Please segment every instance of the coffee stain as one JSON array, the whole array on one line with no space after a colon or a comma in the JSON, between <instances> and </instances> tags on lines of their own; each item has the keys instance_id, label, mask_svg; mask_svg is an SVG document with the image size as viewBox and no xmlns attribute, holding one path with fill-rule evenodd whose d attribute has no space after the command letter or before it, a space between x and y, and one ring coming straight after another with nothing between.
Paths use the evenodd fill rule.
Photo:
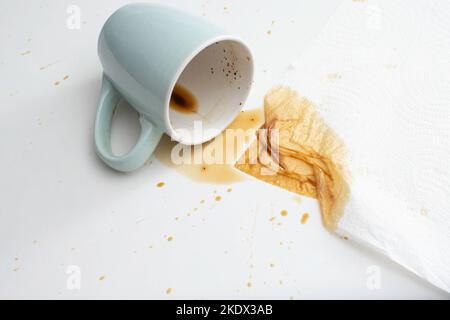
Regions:
<instances>
[{"instance_id":1,"label":"coffee stain","mask_svg":"<svg viewBox=\"0 0 450 320\"><path fill-rule=\"evenodd\" d=\"M334 81L339 80L342 78L342 75L338 73L331 73L327 75L326 74L326 79L330 81Z\"/></svg>"},{"instance_id":2,"label":"coffee stain","mask_svg":"<svg viewBox=\"0 0 450 320\"><path fill-rule=\"evenodd\" d=\"M424 216L427 216L428 214L428 209L424 207L422 207L420 211L420 214Z\"/></svg>"},{"instance_id":3,"label":"coffee stain","mask_svg":"<svg viewBox=\"0 0 450 320\"><path fill-rule=\"evenodd\" d=\"M309 214L307 213L303 213L302 217L301 218L301 224L305 224L308 220L309 218Z\"/></svg>"},{"instance_id":4,"label":"coffee stain","mask_svg":"<svg viewBox=\"0 0 450 320\"><path fill-rule=\"evenodd\" d=\"M171 288L167 288L166 290L166 294L169 295L172 293L173 289Z\"/></svg>"},{"instance_id":5,"label":"coffee stain","mask_svg":"<svg viewBox=\"0 0 450 320\"><path fill-rule=\"evenodd\" d=\"M388 70L392 70L397 69L397 64L386 64L385 63L384 68Z\"/></svg>"},{"instance_id":6,"label":"coffee stain","mask_svg":"<svg viewBox=\"0 0 450 320\"><path fill-rule=\"evenodd\" d=\"M179 173L193 181L201 183L222 184L229 184L244 180L246 176L234 168L234 165L223 160L232 157L234 163L245 148L250 139L250 135L243 140L227 137L226 129L238 129L255 131L264 123L264 116L262 108L258 108L245 111L241 111L231 124L218 136L212 140L204 143L198 148L191 146L186 149L191 151L191 160L201 158L202 162L198 164L176 164L172 162L171 155L172 149L179 143L175 141L171 141L170 137L164 134L154 154L161 163L170 168L174 169ZM211 154L211 150L218 150L222 150L221 155L217 154ZM204 158L209 158L208 163L205 163Z\"/></svg>"},{"instance_id":7,"label":"coffee stain","mask_svg":"<svg viewBox=\"0 0 450 320\"><path fill-rule=\"evenodd\" d=\"M256 139L235 166L242 171L259 179L300 195L304 195L318 199L324 225L330 230L334 230L342 214L349 197L349 185L351 177L347 169L347 153L345 145L341 139L327 124L317 110L314 104L289 87L277 86L267 93L264 99L266 136L260 136ZM270 140L272 132L278 133L275 145Z\"/></svg>"},{"instance_id":8,"label":"coffee stain","mask_svg":"<svg viewBox=\"0 0 450 320\"><path fill-rule=\"evenodd\" d=\"M280 215L284 217L288 216L288 211L286 210L281 210Z\"/></svg>"},{"instance_id":9,"label":"coffee stain","mask_svg":"<svg viewBox=\"0 0 450 320\"><path fill-rule=\"evenodd\" d=\"M220 196L216 196L215 199L215 201L221 201L222 197Z\"/></svg>"},{"instance_id":10,"label":"coffee stain","mask_svg":"<svg viewBox=\"0 0 450 320\"><path fill-rule=\"evenodd\" d=\"M63 80L65 80L69 79L69 75L65 75L63 78Z\"/></svg>"},{"instance_id":11,"label":"coffee stain","mask_svg":"<svg viewBox=\"0 0 450 320\"><path fill-rule=\"evenodd\" d=\"M170 100L170 105L169 103L170 108L182 113L196 113L198 106L197 100L193 94L188 90L184 87L178 84L176 84L173 90Z\"/></svg>"},{"instance_id":12,"label":"coffee stain","mask_svg":"<svg viewBox=\"0 0 450 320\"><path fill-rule=\"evenodd\" d=\"M60 83L60 81L55 81L54 84L56 86L58 86Z\"/></svg>"},{"instance_id":13,"label":"coffee stain","mask_svg":"<svg viewBox=\"0 0 450 320\"><path fill-rule=\"evenodd\" d=\"M40 70L44 70L54 65L55 64L56 64L60 61L54 61L54 62L44 65L40 67Z\"/></svg>"},{"instance_id":14,"label":"coffee stain","mask_svg":"<svg viewBox=\"0 0 450 320\"><path fill-rule=\"evenodd\" d=\"M165 184L165 182L158 182L156 185L156 187L160 188L164 186Z\"/></svg>"},{"instance_id":15,"label":"coffee stain","mask_svg":"<svg viewBox=\"0 0 450 320\"><path fill-rule=\"evenodd\" d=\"M301 204L302 200L302 198L297 196L293 197L293 199L296 203Z\"/></svg>"},{"instance_id":16,"label":"coffee stain","mask_svg":"<svg viewBox=\"0 0 450 320\"><path fill-rule=\"evenodd\" d=\"M104 274L103 276L102 274L98 279L99 281L103 281L105 278Z\"/></svg>"},{"instance_id":17,"label":"coffee stain","mask_svg":"<svg viewBox=\"0 0 450 320\"><path fill-rule=\"evenodd\" d=\"M167 241L171 242L172 240L173 242L173 236L168 236L167 239Z\"/></svg>"}]
</instances>

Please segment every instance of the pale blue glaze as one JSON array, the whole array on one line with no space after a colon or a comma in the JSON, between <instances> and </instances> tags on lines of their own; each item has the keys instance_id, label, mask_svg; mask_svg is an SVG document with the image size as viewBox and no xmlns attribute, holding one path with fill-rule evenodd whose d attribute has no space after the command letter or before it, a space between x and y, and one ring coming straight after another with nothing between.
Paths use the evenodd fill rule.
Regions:
<instances>
[{"instance_id":1,"label":"pale blue glaze","mask_svg":"<svg viewBox=\"0 0 450 320\"><path fill-rule=\"evenodd\" d=\"M121 7L108 18L100 34L98 44L98 54L104 70L103 82L95 126L95 142L97 154L109 166L120 171L132 171L143 165L153 152L163 132L168 132L168 120L166 108L176 79L190 56L214 40L226 36L223 31L205 20L163 5L137 3ZM141 133L137 143L127 155L117 156L112 153L110 142L110 131L113 112L121 96L140 113Z\"/></svg>"}]
</instances>

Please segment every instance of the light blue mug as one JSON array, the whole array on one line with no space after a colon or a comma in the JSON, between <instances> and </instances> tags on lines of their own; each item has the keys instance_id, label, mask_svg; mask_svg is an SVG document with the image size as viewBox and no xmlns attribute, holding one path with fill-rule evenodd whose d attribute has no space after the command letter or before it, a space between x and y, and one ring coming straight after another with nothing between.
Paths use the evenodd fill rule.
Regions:
<instances>
[{"instance_id":1,"label":"light blue mug","mask_svg":"<svg viewBox=\"0 0 450 320\"><path fill-rule=\"evenodd\" d=\"M249 49L240 39L225 32L208 21L164 5L136 3L124 6L113 13L107 20L100 33L98 44L98 53L104 72L100 98L95 124L95 140L96 152L103 161L113 169L126 172L134 170L143 165L152 154L164 131L173 139L185 144L198 144L210 140L224 130L241 109L249 92L253 75L253 60ZM126 155L115 155L112 151L110 140L111 125L115 108L122 97L139 113L141 131L137 143ZM176 85L185 89L195 98L196 110L182 110L170 107L172 95Z\"/></svg>"}]
</instances>

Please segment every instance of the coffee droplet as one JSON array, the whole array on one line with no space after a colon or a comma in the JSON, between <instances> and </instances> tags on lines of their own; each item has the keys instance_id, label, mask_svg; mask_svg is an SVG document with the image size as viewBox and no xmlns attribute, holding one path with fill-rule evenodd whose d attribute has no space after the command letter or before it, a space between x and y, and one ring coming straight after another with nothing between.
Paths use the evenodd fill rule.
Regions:
<instances>
[{"instance_id":1,"label":"coffee droplet","mask_svg":"<svg viewBox=\"0 0 450 320\"><path fill-rule=\"evenodd\" d=\"M303 213L302 217L301 218L301 224L305 224L309 218L309 214L307 213Z\"/></svg>"},{"instance_id":2,"label":"coffee droplet","mask_svg":"<svg viewBox=\"0 0 450 320\"><path fill-rule=\"evenodd\" d=\"M182 85L176 84L173 90L170 100L170 107L175 110L180 112L187 113L193 113L197 111L197 101L193 94L186 89Z\"/></svg>"},{"instance_id":3,"label":"coffee droplet","mask_svg":"<svg viewBox=\"0 0 450 320\"><path fill-rule=\"evenodd\" d=\"M285 217L289 215L288 214L287 210L283 210L280 212L281 216Z\"/></svg>"}]
</instances>

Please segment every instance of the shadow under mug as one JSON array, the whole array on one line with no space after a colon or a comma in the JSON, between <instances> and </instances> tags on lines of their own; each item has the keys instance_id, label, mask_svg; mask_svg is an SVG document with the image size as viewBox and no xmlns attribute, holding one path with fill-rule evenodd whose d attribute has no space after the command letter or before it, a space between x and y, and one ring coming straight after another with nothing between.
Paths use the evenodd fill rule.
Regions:
<instances>
[{"instance_id":1,"label":"shadow under mug","mask_svg":"<svg viewBox=\"0 0 450 320\"><path fill-rule=\"evenodd\" d=\"M98 53L104 71L103 80L95 124L95 140L96 152L103 161L112 168L124 172L132 171L143 165L152 154L164 131L174 140L184 144L199 144L214 138L229 125L241 109L248 95L253 77L253 61L250 51L241 39L226 33L216 26L203 19L164 5L154 4L131 4L120 8L109 17L101 31L98 43ZM113 155L110 141L111 125L115 108L122 97L139 113L141 129L140 135L134 147L125 155ZM176 86L181 86L190 92L195 98L197 108L191 112L183 112L170 106L172 94Z\"/></svg>"}]
</instances>

